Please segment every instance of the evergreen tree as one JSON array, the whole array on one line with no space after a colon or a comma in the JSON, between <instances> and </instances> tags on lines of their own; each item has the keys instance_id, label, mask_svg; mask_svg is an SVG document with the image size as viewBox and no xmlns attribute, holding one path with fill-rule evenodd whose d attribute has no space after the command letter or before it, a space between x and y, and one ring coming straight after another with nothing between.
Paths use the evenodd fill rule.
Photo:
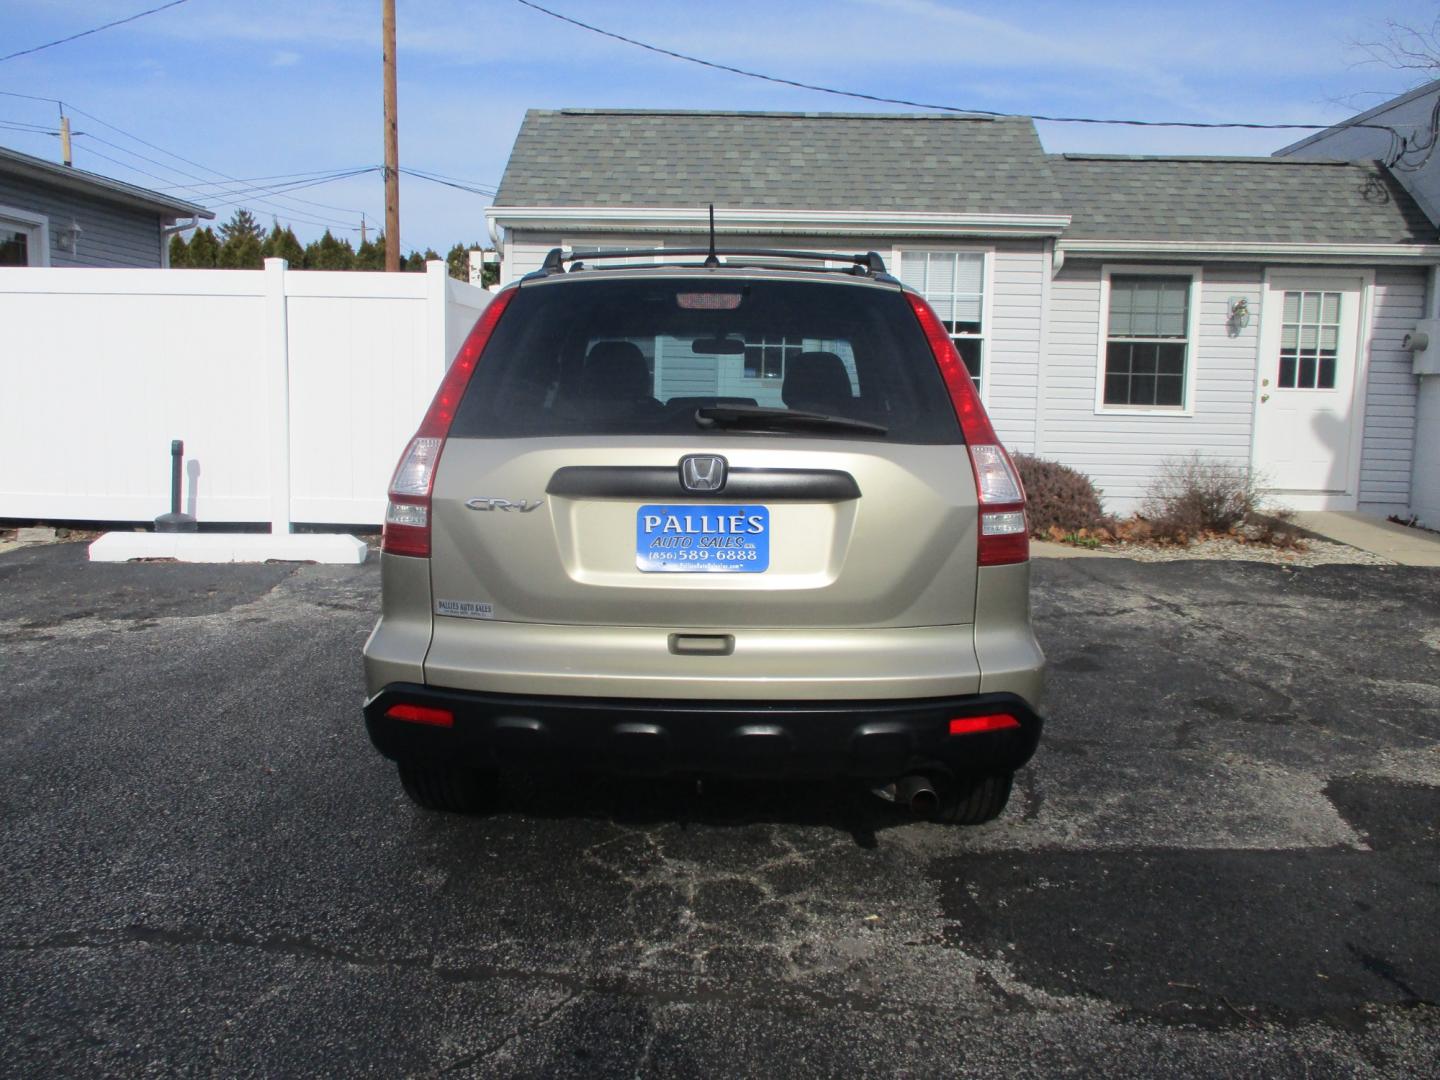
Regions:
<instances>
[{"instance_id":1,"label":"evergreen tree","mask_svg":"<svg viewBox=\"0 0 1440 1080\"><path fill-rule=\"evenodd\" d=\"M261 269L263 265L262 241L253 236L242 234L234 234L221 245L218 258L218 267L224 269Z\"/></svg>"},{"instance_id":2,"label":"evergreen tree","mask_svg":"<svg viewBox=\"0 0 1440 1080\"><path fill-rule=\"evenodd\" d=\"M425 269L425 261L424 257L421 253L412 250L410 254L401 260L401 270L407 272L423 272Z\"/></svg>"},{"instance_id":3,"label":"evergreen tree","mask_svg":"<svg viewBox=\"0 0 1440 1080\"><path fill-rule=\"evenodd\" d=\"M446 259L449 276L458 280L469 282L469 246L458 242L447 252Z\"/></svg>"},{"instance_id":4,"label":"evergreen tree","mask_svg":"<svg viewBox=\"0 0 1440 1080\"><path fill-rule=\"evenodd\" d=\"M169 263L172 268L185 268L189 266L188 255L189 257L188 246L183 235L179 233L174 233L171 238L169 246Z\"/></svg>"},{"instance_id":5,"label":"evergreen tree","mask_svg":"<svg viewBox=\"0 0 1440 1080\"><path fill-rule=\"evenodd\" d=\"M307 269L332 270L355 270L355 253L348 240L337 240L327 228L319 240L307 246L305 250L305 265Z\"/></svg>"},{"instance_id":6,"label":"evergreen tree","mask_svg":"<svg viewBox=\"0 0 1440 1080\"><path fill-rule=\"evenodd\" d=\"M220 250L220 244L213 231L209 226L195 230L188 245L187 258L188 266L192 268L214 268L218 266Z\"/></svg>"},{"instance_id":7,"label":"evergreen tree","mask_svg":"<svg viewBox=\"0 0 1440 1080\"><path fill-rule=\"evenodd\" d=\"M286 260L292 269L303 269L305 260L305 251L292 230L288 225L282 230L277 221L262 245L262 258L281 258Z\"/></svg>"},{"instance_id":8,"label":"evergreen tree","mask_svg":"<svg viewBox=\"0 0 1440 1080\"><path fill-rule=\"evenodd\" d=\"M228 222L220 226L219 231L222 245L237 239L253 239L258 244L263 241L265 234L259 223L249 211L243 208L237 208Z\"/></svg>"},{"instance_id":9,"label":"evergreen tree","mask_svg":"<svg viewBox=\"0 0 1440 1080\"><path fill-rule=\"evenodd\" d=\"M383 232L376 236L375 241L367 240L362 243L357 251L355 268L359 270L372 271L384 271L385 240Z\"/></svg>"}]
</instances>

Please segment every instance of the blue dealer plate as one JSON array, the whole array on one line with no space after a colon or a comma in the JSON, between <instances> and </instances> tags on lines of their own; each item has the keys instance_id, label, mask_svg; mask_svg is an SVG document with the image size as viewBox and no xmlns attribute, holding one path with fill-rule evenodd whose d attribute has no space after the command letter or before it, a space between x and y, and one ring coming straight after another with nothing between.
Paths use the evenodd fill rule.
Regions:
<instances>
[{"instance_id":1,"label":"blue dealer plate","mask_svg":"<svg viewBox=\"0 0 1440 1080\"><path fill-rule=\"evenodd\" d=\"M749 505L645 505L638 508L636 520L636 566L644 572L709 572L756 573L766 571L769 563L770 518L768 507Z\"/></svg>"}]
</instances>

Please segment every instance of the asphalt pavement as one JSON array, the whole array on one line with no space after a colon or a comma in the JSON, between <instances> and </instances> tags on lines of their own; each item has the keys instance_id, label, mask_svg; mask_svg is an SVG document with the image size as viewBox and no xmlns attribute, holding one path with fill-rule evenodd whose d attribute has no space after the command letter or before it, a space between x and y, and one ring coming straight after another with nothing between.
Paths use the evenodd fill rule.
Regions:
<instances>
[{"instance_id":1,"label":"asphalt pavement","mask_svg":"<svg viewBox=\"0 0 1440 1080\"><path fill-rule=\"evenodd\" d=\"M415 810L363 733L359 652L378 607L378 568L87 563L79 543L0 554L0 671L9 699L0 731L0 1075L29 1078L97 1075L996 1076L1110 1075L1435 1076L1440 1044L1440 576L1429 568L1332 566L1301 570L1239 562L1036 561L1034 600L1038 631L1052 663L1046 736L1001 822L969 830L912 822L850 787L548 779L508 780L499 813L475 819Z\"/></svg>"}]
</instances>

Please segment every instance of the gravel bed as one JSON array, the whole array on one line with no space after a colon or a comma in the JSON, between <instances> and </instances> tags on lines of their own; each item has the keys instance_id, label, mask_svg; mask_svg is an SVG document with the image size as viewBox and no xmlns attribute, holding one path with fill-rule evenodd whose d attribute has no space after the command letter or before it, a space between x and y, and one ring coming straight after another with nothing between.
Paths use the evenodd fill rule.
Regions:
<instances>
[{"instance_id":1,"label":"gravel bed","mask_svg":"<svg viewBox=\"0 0 1440 1080\"><path fill-rule=\"evenodd\" d=\"M1208 539L1187 545L1111 544L1102 545L1098 550L1142 562L1162 562L1188 560L1256 561L1274 564L1306 567L1337 564L1396 565L1394 560L1343 544L1314 539L1304 540L1305 550L1289 550L1256 543L1242 543L1229 539Z\"/></svg>"}]
</instances>

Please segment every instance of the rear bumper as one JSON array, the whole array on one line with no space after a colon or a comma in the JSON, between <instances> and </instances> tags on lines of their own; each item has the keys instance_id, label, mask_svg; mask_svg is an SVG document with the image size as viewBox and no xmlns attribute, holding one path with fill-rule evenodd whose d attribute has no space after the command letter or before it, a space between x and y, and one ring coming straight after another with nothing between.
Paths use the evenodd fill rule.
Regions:
<instances>
[{"instance_id":1,"label":"rear bumper","mask_svg":"<svg viewBox=\"0 0 1440 1080\"><path fill-rule=\"evenodd\" d=\"M444 690L411 683L390 683L365 704L366 725L375 748L390 759L497 769L565 768L650 775L681 774L893 778L911 771L940 768L961 772L1008 772L1023 766L1036 750L1043 719L1017 694L1000 693L894 701L790 702L773 703L523 696ZM975 734L949 735L950 720L998 713L1013 716L1020 726ZM386 714L396 704L446 709L455 717L450 727L399 720Z\"/></svg>"}]
</instances>

